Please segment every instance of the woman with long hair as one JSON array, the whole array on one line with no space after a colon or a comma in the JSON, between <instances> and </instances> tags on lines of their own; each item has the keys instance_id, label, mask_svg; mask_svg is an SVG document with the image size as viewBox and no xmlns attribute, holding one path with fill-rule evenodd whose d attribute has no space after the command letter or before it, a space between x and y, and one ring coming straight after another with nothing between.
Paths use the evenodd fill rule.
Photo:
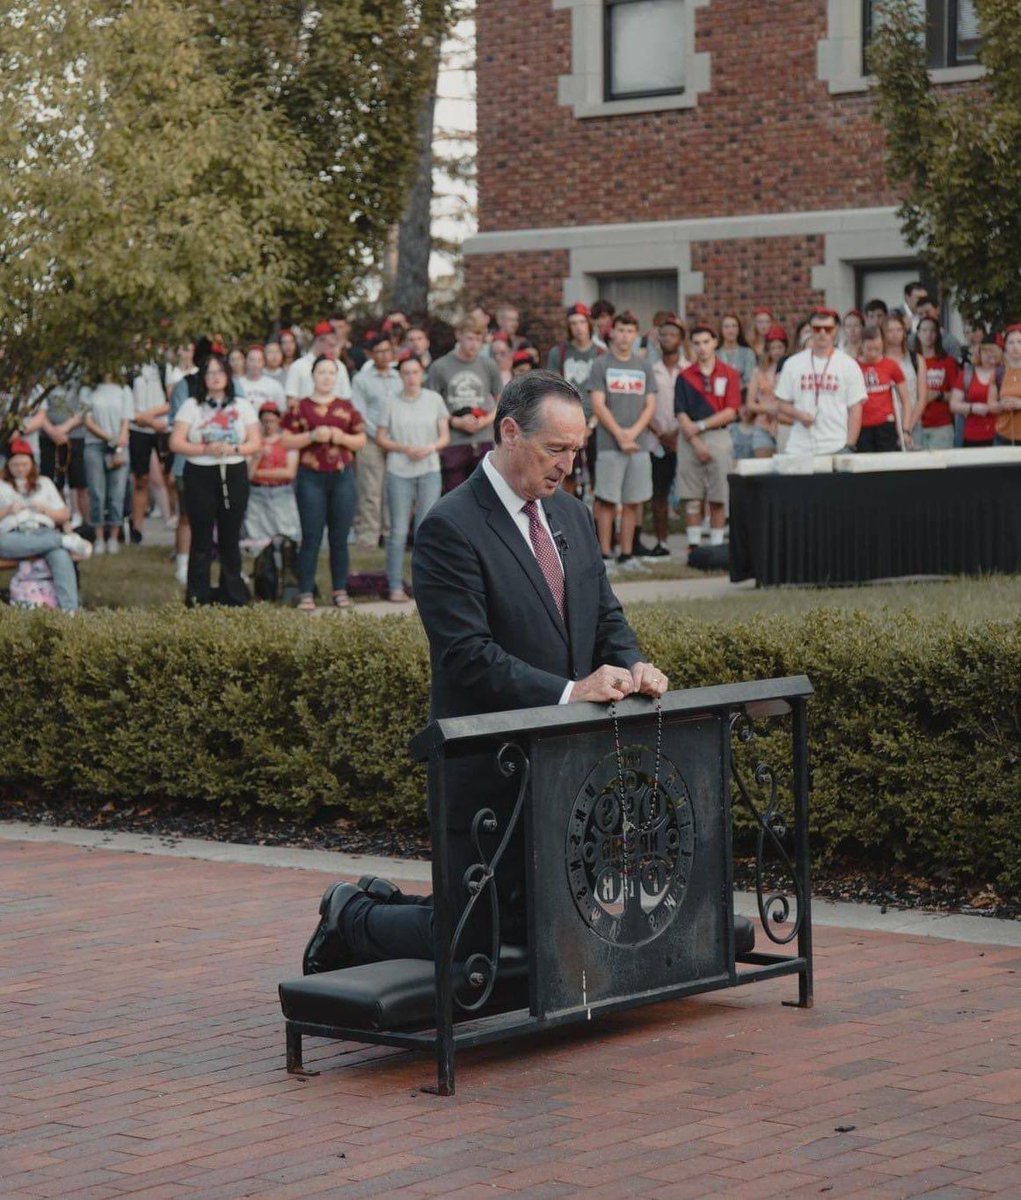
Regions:
<instances>
[{"instance_id":1,"label":"woman with long hair","mask_svg":"<svg viewBox=\"0 0 1021 1200\"><path fill-rule=\"evenodd\" d=\"M116 554L120 550L128 468L129 421L134 413L133 393L112 373L106 373L96 387L82 390L83 420L85 427L84 463L90 502L91 522L97 532L96 553Z\"/></svg>"},{"instance_id":2,"label":"woman with long hair","mask_svg":"<svg viewBox=\"0 0 1021 1200\"><path fill-rule=\"evenodd\" d=\"M1021 445L1021 324L1012 324L1005 330L1003 376L999 388L999 414L996 421L995 445Z\"/></svg>"},{"instance_id":3,"label":"woman with long hair","mask_svg":"<svg viewBox=\"0 0 1021 1200\"><path fill-rule=\"evenodd\" d=\"M185 504L191 530L191 543L188 561L186 602L191 605L218 603L234 606L244 605L251 599L241 572L240 538L249 496L249 482L246 459L259 451L261 443L259 422L248 400L237 394L226 357L220 353L212 353L199 374L195 394L184 401L175 417L170 442L171 451L184 457ZM220 571L219 587L214 590L210 581L215 529Z\"/></svg>"},{"instance_id":4,"label":"woman with long hair","mask_svg":"<svg viewBox=\"0 0 1021 1200\"><path fill-rule=\"evenodd\" d=\"M918 347L926 379L925 396L921 396L910 417L910 433L915 448L925 450L952 449L954 444L953 416L949 404L951 394L958 385L960 372L956 361L944 349L939 321L932 317L923 317L917 328Z\"/></svg>"},{"instance_id":5,"label":"woman with long hair","mask_svg":"<svg viewBox=\"0 0 1021 1200\"><path fill-rule=\"evenodd\" d=\"M907 319L898 309L888 313L881 327L884 335L885 356L898 364L905 378L910 406L909 410L900 414L902 430L907 434L911 419L921 400L927 396L927 379L919 355L909 348L910 333ZM899 393L894 402L899 404Z\"/></svg>"},{"instance_id":6,"label":"woman with long hair","mask_svg":"<svg viewBox=\"0 0 1021 1200\"><path fill-rule=\"evenodd\" d=\"M717 357L739 372L741 379L742 406L738 420L730 425L734 457L738 459L751 458L754 453L753 443L754 423L745 403L745 398L757 365L757 358L754 350L748 345L740 319L735 313L726 313L721 320L721 340L716 352Z\"/></svg>"},{"instance_id":7,"label":"woman with long hair","mask_svg":"<svg viewBox=\"0 0 1021 1200\"><path fill-rule=\"evenodd\" d=\"M351 403L334 395L338 369L335 359L321 354L312 365L313 395L301 398L283 420L283 446L300 452L295 494L301 523L302 539L298 557L299 587L299 610L315 612L315 578L324 529L328 529L329 553L333 607L346 608L350 605L347 589L349 566L348 536L354 519L357 497L354 466L356 452L367 443L363 417Z\"/></svg>"},{"instance_id":8,"label":"woman with long hair","mask_svg":"<svg viewBox=\"0 0 1021 1200\"><path fill-rule=\"evenodd\" d=\"M386 454L385 484L391 522L386 558L390 602L401 603L408 601L403 585L403 558L413 511L416 531L425 515L441 495L441 477L439 453L449 442L449 415L445 402L438 392L423 388L424 369L420 359L409 354L400 363L399 370L402 386L399 396L390 399L377 431L377 443Z\"/></svg>"},{"instance_id":9,"label":"woman with long hair","mask_svg":"<svg viewBox=\"0 0 1021 1200\"><path fill-rule=\"evenodd\" d=\"M963 419L963 446L970 448L988 447L993 446L999 412L999 384L1004 373L1001 369L1003 352L994 338L988 335L978 347L970 345L972 360L964 365L960 381L951 394L950 407L955 416Z\"/></svg>"},{"instance_id":10,"label":"woman with long hair","mask_svg":"<svg viewBox=\"0 0 1021 1200\"><path fill-rule=\"evenodd\" d=\"M279 339L282 355L282 368L285 374L300 355L300 349L296 338L292 330L288 326L280 329Z\"/></svg>"},{"instance_id":11,"label":"woman with long hair","mask_svg":"<svg viewBox=\"0 0 1021 1200\"><path fill-rule=\"evenodd\" d=\"M765 336L765 351L752 377L747 393L746 406L753 423L751 442L753 458L771 458L786 440L784 432L789 433L791 423L789 418L780 415L778 402L775 397L775 389L780 363L787 354L788 342L786 331L781 326L775 325L770 327Z\"/></svg>"},{"instance_id":12,"label":"woman with long hair","mask_svg":"<svg viewBox=\"0 0 1021 1200\"><path fill-rule=\"evenodd\" d=\"M864 327L864 314L858 309L854 308L845 313L843 318L840 348L853 358L857 359L861 358L862 344L862 338Z\"/></svg>"},{"instance_id":13,"label":"woman with long hair","mask_svg":"<svg viewBox=\"0 0 1021 1200\"><path fill-rule=\"evenodd\" d=\"M30 443L15 437L8 447L8 458L0 478L0 558L20 560L44 557L50 570L59 609L74 613L79 607L77 580L72 557L87 558L92 551L92 545L75 533L63 534L60 527L70 519L70 511L52 480L39 474Z\"/></svg>"}]
</instances>

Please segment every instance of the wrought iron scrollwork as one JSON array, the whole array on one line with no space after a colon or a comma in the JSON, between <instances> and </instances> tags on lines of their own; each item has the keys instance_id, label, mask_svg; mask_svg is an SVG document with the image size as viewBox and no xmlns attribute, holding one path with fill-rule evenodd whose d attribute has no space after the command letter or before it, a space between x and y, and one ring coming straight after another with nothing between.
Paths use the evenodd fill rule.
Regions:
<instances>
[{"instance_id":1,"label":"wrought iron scrollwork","mask_svg":"<svg viewBox=\"0 0 1021 1200\"><path fill-rule=\"evenodd\" d=\"M479 993L472 999L462 999L457 993L457 982L455 977L454 1001L463 1012L475 1012L483 1008L490 998L497 979L501 948L500 913L496 873L511 838L520 820L530 776L530 761L524 750L516 743L504 743L496 754L496 765L505 778L519 777L517 796L510 817L494 852L488 858L483 845L483 836L493 837L499 832L498 819L491 808L481 808L472 820L471 836L477 860L466 870L463 881L468 897L451 941L451 962L458 962L457 951L464 931L479 900L485 894L488 898L490 913L490 954L476 953L467 958L464 968L464 978L470 988Z\"/></svg>"},{"instance_id":2,"label":"wrought iron scrollwork","mask_svg":"<svg viewBox=\"0 0 1021 1200\"><path fill-rule=\"evenodd\" d=\"M753 776L755 786L768 790L768 802L761 810L752 799L739 766L735 749L736 743L749 744L758 736L754 723L744 711L733 713L730 721L731 741L731 770L739 799L751 813L757 825L755 868L756 895L761 923L766 936L777 945L787 945L797 938L802 923L804 899L802 878L784 843L787 831L782 816L778 811L778 785L775 771L768 763L760 761L755 766ZM768 844L792 880L796 914L790 929L782 935L775 932L772 926L788 923L791 915L791 898L782 891L770 891L763 880L766 869L765 856Z\"/></svg>"}]
</instances>

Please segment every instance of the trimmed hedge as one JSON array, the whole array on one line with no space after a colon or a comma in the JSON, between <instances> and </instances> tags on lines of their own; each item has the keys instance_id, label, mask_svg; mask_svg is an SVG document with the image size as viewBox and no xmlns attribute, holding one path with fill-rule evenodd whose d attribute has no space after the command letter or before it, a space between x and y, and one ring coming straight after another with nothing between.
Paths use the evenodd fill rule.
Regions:
<instances>
[{"instance_id":1,"label":"trimmed hedge","mask_svg":"<svg viewBox=\"0 0 1021 1200\"><path fill-rule=\"evenodd\" d=\"M97 800L186 800L245 809L257 805L302 815L324 805L343 805L362 821L421 824L425 773L407 758L407 740L427 719L428 659L420 624L404 617L321 619L268 609L193 612L172 608L96 613L69 620L60 615L0 610L0 653L8 683L0 697L0 780L10 789L27 788ZM727 625L702 624L677 607L650 606L630 611L647 657L665 670L676 687L806 673L816 689L810 708L813 848L816 857L851 856L994 885L1005 895L1021 894L1021 620L973 625L921 621L909 614L849 615L823 609L794 619L771 617ZM754 750L777 763L784 755L774 733Z\"/></svg>"}]
</instances>

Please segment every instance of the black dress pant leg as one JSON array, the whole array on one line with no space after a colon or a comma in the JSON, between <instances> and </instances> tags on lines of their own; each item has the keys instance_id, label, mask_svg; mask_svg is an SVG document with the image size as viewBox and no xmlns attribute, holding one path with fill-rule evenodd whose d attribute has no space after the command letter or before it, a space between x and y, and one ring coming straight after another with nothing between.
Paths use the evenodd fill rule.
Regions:
<instances>
[{"instance_id":1,"label":"black dress pant leg","mask_svg":"<svg viewBox=\"0 0 1021 1200\"><path fill-rule=\"evenodd\" d=\"M364 895L354 897L346 904L340 917L345 942L356 965L398 958L434 959L432 928L433 909L430 897L421 898L418 904L389 904Z\"/></svg>"},{"instance_id":2,"label":"black dress pant leg","mask_svg":"<svg viewBox=\"0 0 1021 1200\"><path fill-rule=\"evenodd\" d=\"M191 529L191 539L188 566L186 602L190 605L204 605L212 602L211 569L214 529L221 501L221 484L219 468L214 466L200 466L187 462L184 468L185 490L185 505Z\"/></svg>"},{"instance_id":3,"label":"black dress pant leg","mask_svg":"<svg viewBox=\"0 0 1021 1200\"><path fill-rule=\"evenodd\" d=\"M221 603L233 606L243 606L250 602L250 593L242 577L242 561L239 543L249 496L249 482L246 465L242 464L232 464L226 468L226 501L223 494L223 481L219 468L214 468L220 489L219 494L217 520L217 538L220 567L219 599Z\"/></svg>"}]
</instances>

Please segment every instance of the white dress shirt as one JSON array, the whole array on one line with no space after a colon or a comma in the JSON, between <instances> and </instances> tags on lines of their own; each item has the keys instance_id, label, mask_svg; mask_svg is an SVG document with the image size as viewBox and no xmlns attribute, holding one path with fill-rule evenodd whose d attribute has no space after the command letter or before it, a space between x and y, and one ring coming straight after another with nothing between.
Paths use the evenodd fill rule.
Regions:
<instances>
[{"instance_id":1,"label":"white dress shirt","mask_svg":"<svg viewBox=\"0 0 1021 1200\"><path fill-rule=\"evenodd\" d=\"M530 552L535 555L529 531L529 519L523 510L528 501L516 493L492 463L492 450L482 460L483 470L498 497L521 534ZM540 501L536 505L540 520L556 550L557 560L563 572L564 566L559 547L554 537L543 505ZM569 681L557 703L564 704L568 702L573 688L573 681Z\"/></svg>"}]
</instances>

